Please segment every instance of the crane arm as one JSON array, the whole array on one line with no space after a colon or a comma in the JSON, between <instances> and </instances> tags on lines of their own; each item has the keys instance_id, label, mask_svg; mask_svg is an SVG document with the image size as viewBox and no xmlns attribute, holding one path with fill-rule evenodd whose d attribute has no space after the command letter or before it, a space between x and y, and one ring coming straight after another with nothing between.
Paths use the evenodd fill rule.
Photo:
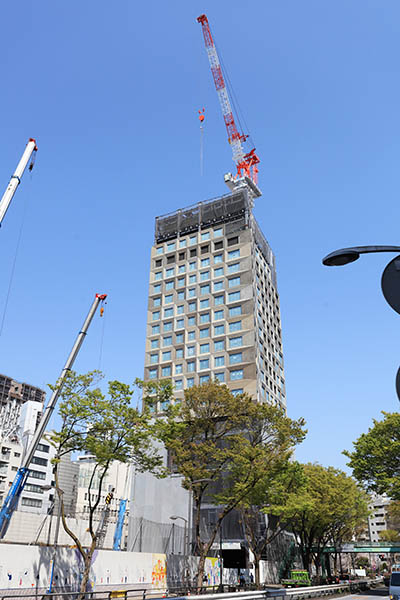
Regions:
<instances>
[{"instance_id":1,"label":"crane arm","mask_svg":"<svg viewBox=\"0 0 400 600\"><path fill-rule=\"evenodd\" d=\"M203 35L208 57L215 86L219 100L228 137L228 141L232 148L233 160L236 165L238 178L246 175L252 178L256 184L258 170L257 165L260 161L253 148L249 153L244 152L242 142L245 142L248 136L239 132L235 120L231 104L222 71L220 62L211 32L207 16L203 14L196 19L202 26Z\"/></svg>"},{"instance_id":2,"label":"crane arm","mask_svg":"<svg viewBox=\"0 0 400 600\"><path fill-rule=\"evenodd\" d=\"M121 550L121 540L123 531L123 527L127 503L127 499L121 499L120 502L118 516L113 541L113 550Z\"/></svg>"},{"instance_id":3,"label":"crane arm","mask_svg":"<svg viewBox=\"0 0 400 600\"><path fill-rule=\"evenodd\" d=\"M107 296L106 294L96 294L95 298L91 306L88 314L78 335L59 378L57 387L55 388L43 414L41 420L19 468L16 474L15 478L5 499L0 512L0 539L4 537L12 515L29 474L29 466L39 443L54 410L65 380L67 372L71 369L82 345L92 320L99 304L104 301Z\"/></svg>"},{"instance_id":4,"label":"crane arm","mask_svg":"<svg viewBox=\"0 0 400 600\"><path fill-rule=\"evenodd\" d=\"M0 202L0 227L15 193L27 165L34 151L37 151L36 141L32 138L30 138L14 173L11 178L7 188Z\"/></svg>"}]
</instances>

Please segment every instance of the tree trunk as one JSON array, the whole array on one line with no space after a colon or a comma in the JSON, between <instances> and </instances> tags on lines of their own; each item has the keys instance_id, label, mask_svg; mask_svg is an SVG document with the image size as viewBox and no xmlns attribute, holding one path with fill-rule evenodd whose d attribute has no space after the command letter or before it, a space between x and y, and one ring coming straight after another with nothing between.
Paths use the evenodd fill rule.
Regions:
<instances>
[{"instance_id":1,"label":"tree trunk","mask_svg":"<svg viewBox=\"0 0 400 600\"><path fill-rule=\"evenodd\" d=\"M255 584L257 589L260 589L260 564L261 554L256 554L253 550L253 558L255 574Z\"/></svg>"},{"instance_id":2,"label":"tree trunk","mask_svg":"<svg viewBox=\"0 0 400 600\"><path fill-rule=\"evenodd\" d=\"M203 580L206 556L202 554L201 553L198 566L197 577L197 587L199 591L203 586Z\"/></svg>"},{"instance_id":3,"label":"tree trunk","mask_svg":"<svg viewBox=\"0 0 400 600\"><path fill-rule=\"evenodd\" d=\"M85 592L87 591L87 587L89 580L90 571L92 560L93 555L95 548L95 544L92 543L90 547L87 552L84 562L84 570L79 593L78 600L85 600Z\"/></svg>"}]
</instances>

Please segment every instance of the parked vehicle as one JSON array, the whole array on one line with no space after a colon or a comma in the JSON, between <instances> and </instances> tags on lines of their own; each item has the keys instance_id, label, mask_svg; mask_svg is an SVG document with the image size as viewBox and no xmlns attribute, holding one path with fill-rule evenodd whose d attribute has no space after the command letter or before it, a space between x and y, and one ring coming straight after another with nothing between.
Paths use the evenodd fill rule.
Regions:
<instances>
[{"instance_id":1,"label":"parked vehicle","mask_svg":"<svg viewBox=\"0 0 400 600\"><path fill-rule=\"evenodd\" d=\"M296 587L307 587L311 585L310 577L306 570L290 570L290 579L282 579L281 584L285 587L289 588Z\"/></svg>"}]
</instances>

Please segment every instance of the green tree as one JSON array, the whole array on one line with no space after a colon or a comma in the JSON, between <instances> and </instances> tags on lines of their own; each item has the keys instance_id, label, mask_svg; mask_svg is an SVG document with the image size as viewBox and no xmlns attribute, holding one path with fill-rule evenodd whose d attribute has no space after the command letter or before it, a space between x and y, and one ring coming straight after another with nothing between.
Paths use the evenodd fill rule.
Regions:
<instances>
[{"instance_id":1,"label":"green tree","mask_svg":"<svg viewBox=\"0 0 400 600\"><path fill-rule=\"evenodd\" d=\"M342 452L350 459L348 463L353 472L353 476L369 490L380 494L386 493L394 500L400 500L400 413L390 413L382 411L384 417L381 421L373 420L373 426L353 443L354 448L353 452L347 451Z\"/></svg>"},{"instance_id":2,"label":"green tree","mask_svg":"<svg viewBox=\"0 0 400 600\"><path fill-rule=\"evenodd\" d=\"M212 382L185 390L183 401L175 404L171 403L163 419L157 419L158 436L168 450L173 467L183 478L182 486L192 492L194 505L194 526L197 551L200 557L197 576L197 586L202 587L205 562L224 518L237 507L249 491L264 477L266 464L277 465L288 460L296 444L303 440L305 434L303 420L294 421L288 418L281 409L270 405L257 403L247 394L233 395L226 386ZM168 382L143 384L145 402L165 401L171 393ZM211 503L218 507L218 514L215 522L206 533L201 530L201 510L204 502Z\"/></svg>"},{"instance_id":3,"label":"green tree","mask_svg":"<svg viewBox=\"0 0 400 600\"><path fill-rule=\"evenodd\" d=\"M107 394L94 387L101 377L99 372L94 371L81 376L73 372L67 374L60 396L59 411L62 424L59 430L53 431L49 434L48 439L57 451L54 460L55 468L55 485L61 507L61 517L64 530L73 540L83 560L84 568L79 598L83 598L87 587L92 559L98 540L98 528L94 519L95 511L99 508L104 481L108 470L113 461L133 464L138 471L149 471L163 476L162 459L155 450L151 440L152 429L147 411L141 413L131 406L134 389L123 383L116 381L109 381ZM94 458L94 465L88 487L89 510L88 515L88 529L91 540L89 547L85 548L81 541L68 525L65 515L63 493L59 482L58 465L62 456L71 452L87 452Z\"/></svg>"},{"instance_id":4,"label":"green tree","mask_svg":"<svg viewBox=\"0 0 400 600\"><path fill-rule=\"evenodd\" d=\"M332 467L326 468L318 464L303 464L305 483L288 496L285 506L275 506L273 511L281 516L282 520L288 524L298 540L300 552L304 568L309 571L313 560L318 574L321 564L321 557L325 546L332 543L336 544L351 536L352 532L367 520L368 512L368 502L366 494L358 488L354 480L343 472Z\"/></svg>"},{"instance_id":5,"label":"green tree","mask_svg":"<svg viewBox=\"0 0 400 600\"><path fill-rule=\"evenodd\" d=\"M247 542L254 558L255 584L258 589L260 585L260 561L266 547L276 539L286 526L282 519L282 510L291 494L299 489L304 483L304 475L302 467L299 463L290 461L283 456L281 461L270 461L266 455L266 461L262 467L263 475L256 484L248 492L239 505L240 514ZM277 506L279 514L273 514Z\"/></svg>"},{"instance_id":6,"label":"green tree","mask_svg":"<svg viewBox=\"0 0 400 600\"><path fill-rule=\"evenodd\" d=\"M400 540L400 536L399 531L391 529L387 529L379 532L379 537L380 541L382 541L392 543L399 542Z\"/></svg>"}]
</instances>

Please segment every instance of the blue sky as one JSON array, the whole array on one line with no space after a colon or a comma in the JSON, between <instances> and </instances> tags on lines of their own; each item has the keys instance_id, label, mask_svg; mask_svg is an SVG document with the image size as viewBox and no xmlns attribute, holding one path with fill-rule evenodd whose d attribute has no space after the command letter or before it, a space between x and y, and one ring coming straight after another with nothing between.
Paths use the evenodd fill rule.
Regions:
<instances>
[{"instance_id":1,"label":"blue sky","mask_svg":"<svg viewBox=\"0 0 400 600\"><path fill-rule=\"evenodd\" d=\"M385 302L380 290L380 275L387 261L385 255L367 256L347 267L332 269L321 266L321 258L332 249L358 244L398 244L400 129L400 6L395 0L338 0L329 3L318 0L255 0L248 9L238 1L103 2L21 1L0 6L3 26L0 57L2 77L1 112L0 182L4 190L29 137L37 137L39 150L32 178L26 174L0 231L2 275L0 282L0 312L2 316L18 234L26 208L26 215L3 333L0 338L0 372L42 387L56 379L96 291L108 293L101 365L107 377L128 382L142 375L149 259L155 216L226 192L222 175L234 167L196 16L206 13L261 159L259 183L263 193L254 211L277 257L289 416L305 416L310 434L297 452L297 459L342 467L346 460L340 453L384 411L399 409L393 383L399 363L399 318ZM96 318L75 366L83 372L99 366L103 322ZM204 174L200 176L198 108L206 108Z\"/></svg>"}]
</instances>

